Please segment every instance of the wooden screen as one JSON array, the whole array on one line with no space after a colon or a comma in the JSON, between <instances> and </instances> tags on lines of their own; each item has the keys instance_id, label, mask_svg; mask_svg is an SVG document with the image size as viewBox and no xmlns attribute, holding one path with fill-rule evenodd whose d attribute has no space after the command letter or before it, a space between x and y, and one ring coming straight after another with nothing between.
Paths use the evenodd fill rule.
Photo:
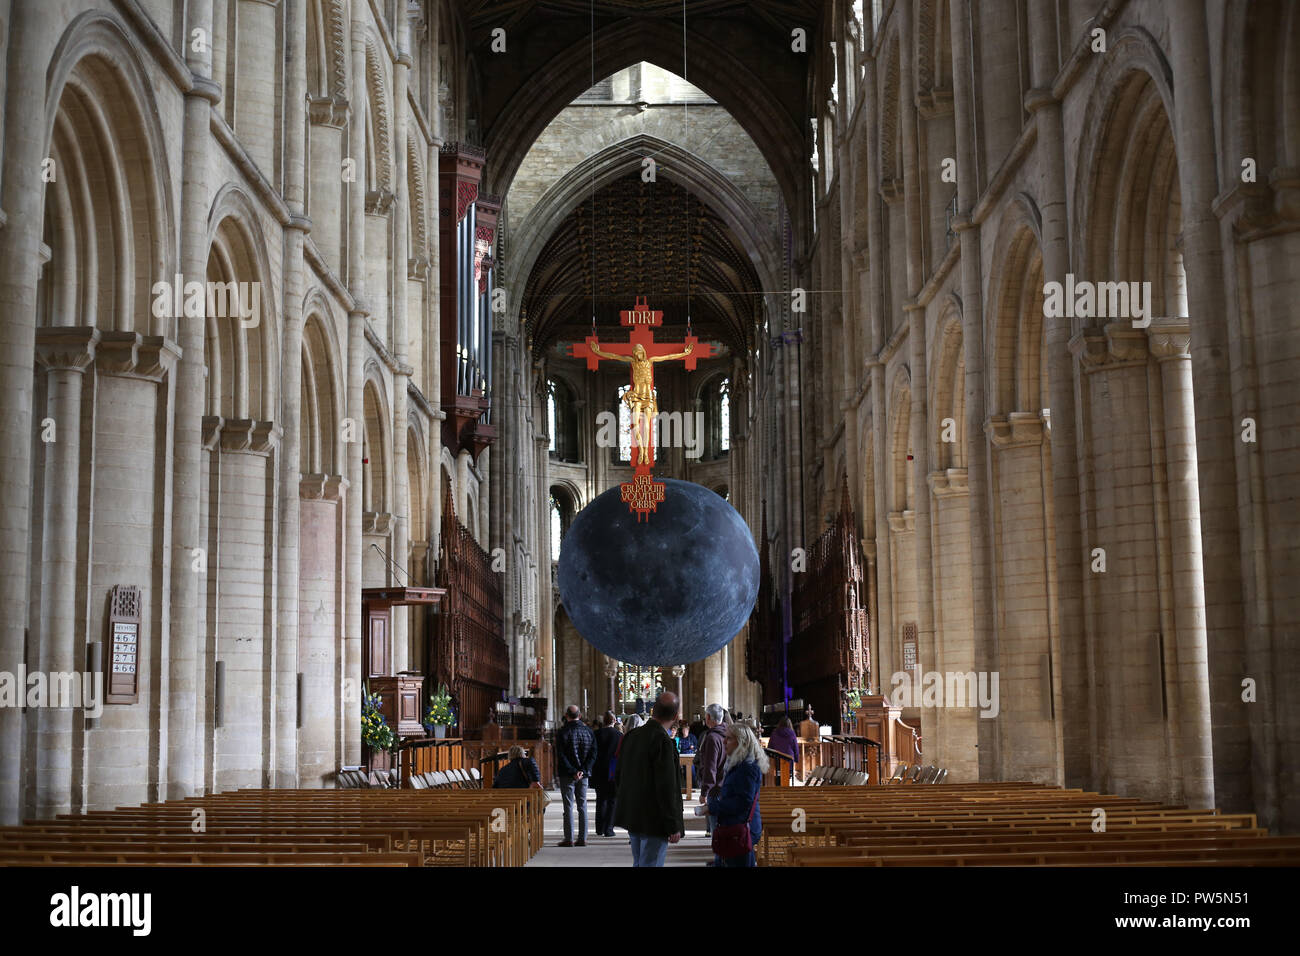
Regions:
<instances>
[{"instance_id":1,"label":"wooden screen","mask_svg":"<svg viewBox=\"0 0 1300 956\"><path fill-rule=\"evenodd\" d=\"M793 694L814 707L819 721L831 723L839 733L845 692L854 688L864 693L870 677L868 629L863 572L854 518L844 485L839 516L808 550L806 570L795 575L792 599L792 636L788 651L788 675Z\"/></svg>"},{"instance_id":2,"label":"wooden screen","mask_svg":"<svg viewBox=\"0 0 1300 956\"><path fill-rule=\"evenodd\" d=\"M478 736L479 729L488 722L492 706L502 698L502 691L509 686L509 653L502 635L503 607L499 573L492 571L490 554L483 550L456 517L449 489L443 506L436 586L445 590L426 655L429 673L426 697L442 683L448 686L458 713L458 736Z\"/></svg>"}]
</instances>

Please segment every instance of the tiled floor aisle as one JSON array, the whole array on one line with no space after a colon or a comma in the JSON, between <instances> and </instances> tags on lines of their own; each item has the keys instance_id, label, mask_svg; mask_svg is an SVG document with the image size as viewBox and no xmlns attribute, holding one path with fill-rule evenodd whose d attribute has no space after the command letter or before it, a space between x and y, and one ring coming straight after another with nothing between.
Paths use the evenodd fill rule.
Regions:
<instances>
[{"instance_id":1,"label":"tiled floor aisle","mask_svg":"<svg viewBox=\"0 0 1300 956\"><path fill-rule=\"evenodd\" d=\"M595 800L594 791L588 793L588 834L586 847L561 848L556 845L563 839L563 804L558 790L550 790L549 794L552 800L545 813L545 847L526 865L541 867L630 867L632 862L631 851L626 832L616 827L614 838L594 836ZM685 804L686 837L678 844L669 846L665 866L704 866L712 857L702 818L693 815L692 810L698 799Z\"/></svg>"}]
</instances>

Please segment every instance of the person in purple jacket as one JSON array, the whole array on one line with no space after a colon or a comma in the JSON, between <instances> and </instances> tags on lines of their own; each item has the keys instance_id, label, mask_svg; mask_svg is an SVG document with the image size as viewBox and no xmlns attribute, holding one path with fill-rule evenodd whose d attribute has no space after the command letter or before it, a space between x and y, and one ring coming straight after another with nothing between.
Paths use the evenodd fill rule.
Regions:
<instances>
[{"instance_id":1,"label":"person in purple jacket","mask_svg":"<svg viewBox=\"0 0 1300 956\"><path fill-rule=\"evenodd\" d=\"M798 766L799 752L798 736L792 725L791 719L787 716L782 718L771 734L767 745L769 749L788 755L794 762L794 766Z\"/></svg>"}]
</instances>

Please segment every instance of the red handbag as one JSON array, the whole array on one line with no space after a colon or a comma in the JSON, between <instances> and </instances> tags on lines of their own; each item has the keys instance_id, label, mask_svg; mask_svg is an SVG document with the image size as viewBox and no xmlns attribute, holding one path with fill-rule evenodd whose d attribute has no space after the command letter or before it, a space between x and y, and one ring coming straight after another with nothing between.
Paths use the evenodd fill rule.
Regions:
<instances>
[{"instance_id":1,"label":"red handbag","mask_svg":"<svg viewBox=\"0 0 1300 956\"><path fill-rule=\"evenodd\" d=\"M758 798L757 792L748 817L744 823L715 826L712 836L712 850L721 859L729 859L746 855L753 851L753 840L750 826Z\"/></svg>"}]
</instances>

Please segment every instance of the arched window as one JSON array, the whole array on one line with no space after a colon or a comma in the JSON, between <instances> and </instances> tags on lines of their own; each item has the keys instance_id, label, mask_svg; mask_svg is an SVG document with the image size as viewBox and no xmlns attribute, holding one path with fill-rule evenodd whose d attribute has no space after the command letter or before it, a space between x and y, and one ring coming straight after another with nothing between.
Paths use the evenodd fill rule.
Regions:
<instances>
[{"instance_id":1,"label":"arched window","mask_svg":"<svg viewBox=\"0 0 1300 956\"><path fill-rule=\"evenodd\" d=\"M547 380L547 421L550 438L549 455L558 460L579 463L582 459L580 447L576 398L572 389L562 380L552 378Z\"/></svg>"},{"instance_id":2,"label":"arched window","mask_svg":"<svg viewBox=\"0 0 1300 956\"><path fill-rule=\"evenodd\" d=\"M571 524L576 508L572 494L561 485L551 486L549 497L549 529L551 561L558 562L562 539Z\"/></svg>"},{"instance_id":3,"label":"arched window","mask_svg":"<svg viewBox=\"0 0 1300 956\"><path fill-rule=\"evenodd\" d=\"M560 506L554 495L550 495L550 502L551 561L559 562L560 548L563 532L563 519Z\"/></svg>"},{"instance_id":4,"label":"arched window","mask_svg":"<svg viewBox=\"0 0 1300 956\"><path fill-rule=\"evenodd\" d=\"M716 459L730 453L730 380L727 376L711 380L704 388L702 395L705 418L704 424L706 440L703 458L707 460Z\"/></svg>"}]
</instances>

